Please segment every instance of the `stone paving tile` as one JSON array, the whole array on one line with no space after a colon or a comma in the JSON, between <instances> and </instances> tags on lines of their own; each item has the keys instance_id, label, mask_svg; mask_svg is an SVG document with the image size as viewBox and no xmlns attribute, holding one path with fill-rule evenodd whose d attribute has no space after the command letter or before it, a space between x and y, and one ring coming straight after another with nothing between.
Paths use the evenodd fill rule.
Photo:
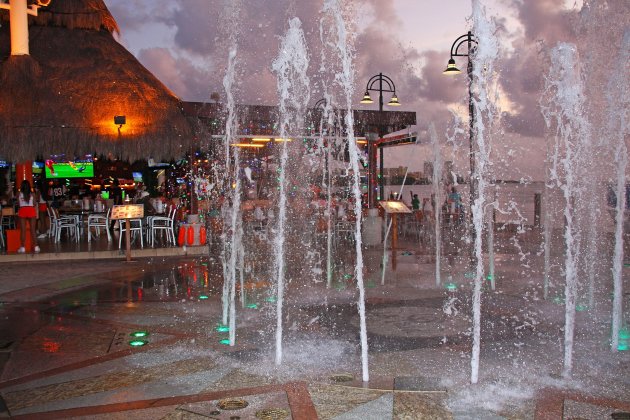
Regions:
<instances>
[{"instance_id":1,"label":"stone paving tile","mask_svg":"<svg viewBox=\"0 0 630 420\"><path fill-rule=\"evenodd\" d=\"M386 391L381 391L323 384L313 384L309 386L309 391L317 412L319 420L328 420L352 410L361 405L376 400L388 392Z\"/></svg>"},{"instance_id":2,"label":"stone paving tile","mask_svg":"<svg viewBox=\"0 0 630 420\"><path fill-rule=\"evenodd\" d=\"M148 399L123 402L108 402L101 405L83 406L74 408L58 409L53 407L54 411L18 414L12 417L18 419L59 419L78 418L85 419L116 418L143 419L154 418L183 419L198 418L199 414L192 411L213 411L219 401L228 398L241 398L253 402L250 408L254 415L250 415L246 411L243 419L255 418L256 410L271 408L288 409L290 413L288 418L296 420L311 420L316 418L316 412L309 397L305 384L299 382L264 387L243 389L227 391L184 395L172 397L159 397L155 399ZM225 416L221 415L217 418L231 419L233 414ZM229 409L221 413L230 413ZM261 407L263 403L268 406Z\"/></svg>"},{"instance_id":3,"label":"stone paving tile","mask_svg":"<svg viewBox=\"0 0 630 420\"><path fill-rule=\"evenodd\" d=\"M39 410L67 407L62 403L77 402L88 405L87 409L94 409L94 404L103 403L114 397L127 402L114 408L118 416L138 402L134 397L138 398L153 395L161 399L177 385L178 392L197 392L225 390L225 392L236 392L235 388L249 387L254 388L264 387L266 382L271 382L268 378L247 372L247 367L256 362L256 348L246 349L252 351L243 353L242 349L229 349L216 344L216 334L207 333L211 328L201 320L209 319L208 315L217 313L216 308L208 310L215 302L206 306L191 301L181 302L167 301L161 302L156 294L153 302L142 302L143 311L131 306L126 309L124 301L118 302L114 296L106 303L101 302L97 303L98 311L91 312L87 306L76 314L82 319L95 315L89 325L99 331L106 331L122 319L134 325L145 316L148 325L157 327L167 325L171 328L179 328L187 335L180 337L185 341L180 341L181 351L186 352L188 340L193 337L196 344L207 350L217 351L221 353L234 352L230 360L245 370L232 370L228 368L213 377L209 384L208 377L210 372L202 369L189 372L183 369L176 378L172 376L180 369L172 369L179 361L162 362L147 368L162 373L153 379L140 375L132 379L130 383L118 382L110 376L114 373L103 372L84 378L76 378L64 382L77 385L85 394L71 396L67 399L50 399L55 386L31 386L15 392L10 396L26 396L29 388L35 393ZM421 381L399 379L396 386L394 377L405 375L417 378L421 375L436 376L435 371L431 371L426 367L417 367L420 359L424 365L429 365L427 356L442 350L438 347L425 349L415 354L415 349L395 352L383 347L382 352L372 353L370 371L372 379L368 385L377 388L377 374L383 376L390 375L389 379L382 380L389 383L388 387L378 387L387 391L379 391L357 387L356 389L332 384L312 384L310 388L312 398L316 405L321 418L330 418L347 413L378 400L393 395L392 417L397 418L423 418L418 416L431 413L437 418L451 418L449 413L439 395L416 392L390 392L395 388L419 391L433 387ZM407 307L420 301L417 294L424 293L424 289L405 285L405 279L398 278L393 285L371 290L370 305L382 305L389 308ZM47 273L27 287L46 289L50 295L81 287L85 284L79 278L89 279L89 275L77 271L60 263L62 275L51 282ZM127 266L125 276L120 276L122 263L116 266L114 271L109 271L96 260L94 278L106 279L113 284L128 279L137 279L141 271L154 269L158 264L141 262ZM454 418L472 418L476 415L482 418L516 418L501 412L497 413L476 409L472 409L465 413L461 412L454 413ZM147 406L133 408L124 418L157 418L148 414ZM160 412L160 416L177 416L194 415L177 409L182 405L171 404L168 409ZM28 288L13 285L9 292L35 299L39 294L28 294ZM467 369L468 359L460 356L460 351L456 350L449 357ZM434 313L422 309L415 312L422 315L406 322L418 322L431 317ZM431 307L440 310L443 291L430 291L433 299L440 300L440 304ZM512 315L507 309L499 311L491 307L494 318ZM102 344L100 340L107 341L106 337L93 337L95 342L88 341L93 348L100 348ZM249 333L248 329L239 330L239 345ZM392 322L397 322L399 318L392 309L387 309ZM490 355L484 346L483 361L490 363ZM518 300L514 298L514 302L498 308L518 306ZM318 328L299 330L315 334ZM433 363L443 365L446 359L442 357ZM583 404L593 404L592 400L576 400ZM254 356L247 358L235 357L246 353ZM16 407L26 403L16 398ZM177 322L167 324L169 318L177 318ZM387 325L381 325L380 331L387 332ZM162 265L172 267L175 263L171 261ZM241 311L239 321L241 322L246 311ZM496 300L496 296L487 295L489 300ZM18 271L23 274L28 272L20 267ZM404 335L404 329L398 328L398 333ZM89 272L89 266L84 264L83 269ZM312 318L310 314L299 322ZM71 341L76 340L76 335L71 334ZM111 388L107 387L110 381L112 385L119 384ZM98 358L94 358L90 363L96 363ZM172 417L176 418L192 418L190 417ZM37 269L30 274L36 274ZM323 331L325 327L318 326ZM97 391L91 393L91 388ZM624 405L617 405L618 409ZM140 413L150 417L143 417Z\"/></svg>"},{"instance_id":4,"label":"stone paving tile","mask_svg":"<svg viewBox=\"0 0 630 420\"><path fill-rule=\"evenodd\" d=\"M393 408L393 418L399 420L407 419L420 420L452 420L453 416L446 406L447 395L444 393L437 394L433 393L399 392L394 393Z\"/></svg>"},{"instance_id":5,"label":"stone paving tile","mask_svg":"<svg viewBox=\"0 0 630 420\"><path fill-rule=\"evenodd\" d=\"M348 411L334 417L332 420L353 420L357 419L370 420L388 420L393 418L394 395L391 393L386 393L378 398L363 404L357 406Z\"/></svg>"},{"instance_id":6,"label":"stone paving tile","mask_svg":"<svg viewBox=\"0 0 630 420\"><path fill-rule=\"evenodd\" d=\"M244 388L251 388L274 384L278 384L278 382L268 377L248 373L241 370L233 370L223 377L217 382L210 385L204 390L209 391L214 391L235 389Z\"/></svg>"},{"instance_id":7,"label":"stone paving tile","mask_svg":"<svg viewBox=\"0 0 630 420\"><path fill-rule=\"evenodd\" d=\"M21 377L40 371L51 369L106 354L116 333L116 328L110 325L87 325L85 321L69 320L65 319L45 326L19 343L12 353L11 357L6 365L1 377L3 381Z\"/></svg>"},{"instance_id":8,"label":"stone paving tile","mask_svg":"<svg viewBox=\"0 0 630 420\"><path fill-rule=\"evenodd\" d=\"M151 382L168 377L188 374L213 369L216 365L213 361L204 358L193 360L189 359L160 365L160 369L150 368L136 368L132 370L120 371L88 378L58 383L20 391L8 392L4 394L7 405L11 411L15 411L32 406L45 404L49 402L63 400L81 396L100 393L121 388L125 388L144 383Z\"/></svg>"}]
</instances>

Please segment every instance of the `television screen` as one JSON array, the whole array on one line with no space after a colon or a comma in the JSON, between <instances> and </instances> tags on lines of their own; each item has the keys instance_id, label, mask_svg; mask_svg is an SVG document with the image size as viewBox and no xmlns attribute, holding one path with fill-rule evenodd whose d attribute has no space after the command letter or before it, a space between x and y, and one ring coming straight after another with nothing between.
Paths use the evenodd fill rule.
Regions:
<instances>
[{"instance_id":1,"label":"television screen","mask_svg":"<svg viewBox=\"0 0 630 420\"><path fill-rule=\"evenodd\" d=\"M141 172L132 172L132 175L134 182L141 182L143 181L142 174Z\"/></svg>"},{"instance_id":2,"label":"television screen","mask_svg":"<svg viewBox=\"0 0 630 420\"><path fill-rule=\"evenodd\" d=\"M43 172L44 164L43 162L33 162L32 167L32 173L35 174L40 174Z\"/></svg>"},{"instance_id":3,"label":"television screen","mask_svg":"<svg viewBox=\"0 0 630 420\"><path fill-rule=\"evenodd\" d=\"M92 161L73 161L59 162L52 160L47 160L45 163L45 173L47 179L66 178L90 178L94 176L94 169Z\"/></svg>"}]
</instances>

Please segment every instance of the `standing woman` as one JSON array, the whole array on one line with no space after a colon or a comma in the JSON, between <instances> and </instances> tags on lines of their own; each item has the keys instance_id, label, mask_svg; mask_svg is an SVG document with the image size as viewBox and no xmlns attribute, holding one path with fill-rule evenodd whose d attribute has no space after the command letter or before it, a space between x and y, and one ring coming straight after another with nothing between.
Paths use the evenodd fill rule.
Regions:
<instances>
[{"instance_id":1,"label":"standing woman","mask_svg":"<svg viewBox=\"0 0 630 420\"><path fill-rule=\"evenodd\" d=\"M37 228L39 234L37 238L40 239L47 237L50 228L49 225L49 220L47 210L47 202L45 198L45 191L43 187L43 183L41 180L35 184L35 194L38 199L37 203L38 207L38 230Z\"/></svg>"},{"instance_id":2,"label":"standing woman","mask_svg":"<svg viewBox=\"0 0 630 420\"><path fill-rule=\"evenodd\" d=\"M25 253L26 227L26 220L29 219L31 241L34 246L34 252L39 253L41 248L37 245L36 230L37 210L36 206L39 200L32 192L30 182L26 180L23 180L21 185L18 197L19 208L18 213L21 231L20 234L20 248L18 249L18 253Z\"/></svg>"}]
</instances>

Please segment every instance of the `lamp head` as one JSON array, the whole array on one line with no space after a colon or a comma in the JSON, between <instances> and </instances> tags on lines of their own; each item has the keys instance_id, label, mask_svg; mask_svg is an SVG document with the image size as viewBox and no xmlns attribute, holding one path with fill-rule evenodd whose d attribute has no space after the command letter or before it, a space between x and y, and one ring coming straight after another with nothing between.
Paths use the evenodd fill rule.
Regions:
<instances>
[{"instance_id":1,"label":"lamp head","mask_svg":"<svg viewBox=\"0 0 630 420\"><path fill-rule=\"evenodd\" d=\"M118 125L118 134L120 137L121 133L121 129L126 123L126 116L122 115L116 115L118 116L114 116L114 124L117 125Z\"/></svg>"},{"instance_id":2,"label":"lamp head","mask_svg":"<svg viewBox=\"0 0 630 420\"><path fill-rule=\"evenodd\" d=\"M459 74L462 72L456 67L455 60L451 57L448 62L447 67L443 72L443 74L448 75L452 75Z\"/></svg>"},{"instance_id":3,"label":"lamp head","mask_svg":"<svg viewBox=\"0 0 630 420\"><path fill-rule=\"evenodd\" d=\"M392 96L391 100L389 101L387 105L392 106L399 106L401 105L395 93Z\"/></svg>"},{"instance_id":4,"label":"lamp head","mask_svg":"<svg viewBox=\"0 0 630 420\"><path fill-rule=\"evenodd\" d=\"M117 115L119 116L114 116L114 123L115 125L119 125L120 128L121 126L126 124L126 116L122 115Z\"/></svg>"},{"instance_id":5,"label":"lamp head","mask_svg":"<svg viewBox=\"0 0 630 420\"><path fill-rule=\"evenodd\" d=\"M373 101L370 96L368 90L366 90L363 98L360 102L360 103L365 104L372 104L373 102Z\"/></svg>"}]
</instances>

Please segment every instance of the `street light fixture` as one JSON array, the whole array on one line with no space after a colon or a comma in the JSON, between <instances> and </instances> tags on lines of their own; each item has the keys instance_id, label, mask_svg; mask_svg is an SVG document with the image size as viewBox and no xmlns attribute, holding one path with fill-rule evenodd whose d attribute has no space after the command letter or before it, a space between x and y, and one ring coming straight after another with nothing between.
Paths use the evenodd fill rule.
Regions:
<instances>
[{"instance_id":1,"label":"street light fixture","mask_svg":"<svg viewBox=\"0 0 630 420\"><path fill-rule=\"evenodd\" d=\"M359 103L366 104L372 104L373 101L369 93L371 91L379 92L379 111L383 111L383 92L391 92L392 96L387 105L392 106L399 106L401 105L397 97L395 85L392 79L381 73L371 77L367 83L365 92L363 98ZM378 87L374 86L378 83Z\"/></svg>"},{"instance_id":2,"label":"street light fixture","mask_svg":"<svg viewBox=\"0 0 630 420\"><path fill-rule=\"evenodd\" d=\"M472 89L473 79L473 64L472 60L478 43L471 31L466 32L468 33L458 37L451 46L450 57L446 68L442 73L446 75L454 75L462 73L457 67L453 57L468 57L467 69L468 83L469 105L469 142L470 150L469 154L470 168L470 184L468 220L468 224L471 230L472 244L475 243L475 238L477 233L472 222L472 206L476 197L476 180L474 176L476 165L476 158L474 150L474 105ZM471 267L476 267L476 258L473 249L473 244L470 249L470 259ZM464 47L460 53L460 47Z\"/></svg>"},{"instance_id":3,"label":"street light fixture","mask_svg":"<svg viewBox=\"0 0 630 420\"><path fill-rule=\"evenodd\" d=\"M362 104L371 104L374 102L371 97L369 91L379 92L379 112L383 111L384 102L383 97L383 92L391 92L392 96L390 100L387 104L389 106L400 106L401 104L396 94L396 90L395 85L392 79L381 72L368 80L363 98L360 102ZM376 149L373 141L368 140L368 208L376 208L376 199L377 197L375 193L376 187ZM384 188L382 184L383 168L383 149L380 147L380 171L381 179L380 192L381 198L384 193ZM382 127L378 126L378 137L381 138L383 136Z\"/></svg>"}]
</instances>

